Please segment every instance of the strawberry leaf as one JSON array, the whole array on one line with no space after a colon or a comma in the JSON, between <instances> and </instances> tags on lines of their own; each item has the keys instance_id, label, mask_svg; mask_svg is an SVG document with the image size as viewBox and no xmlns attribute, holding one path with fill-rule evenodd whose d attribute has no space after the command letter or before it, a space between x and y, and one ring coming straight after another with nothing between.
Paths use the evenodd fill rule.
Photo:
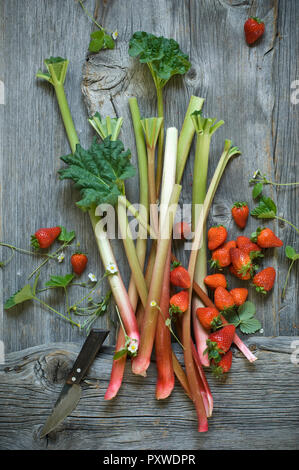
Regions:
<instances>
[{"instance_id":1,"label":"strawberry leaf","mask_svg":"<svg viewBox=\"0 0 299 470\"><path fill-rule=\"evenodd\" d=\"M240 318L241 322L242 321L252 318L255 315L256 311L255 305L251 302L250 301L246 301L245 303L241 305L238 309L238 314Z\"/></svg>"},{"instance_id":2,"label":"strawberry leaf","mask_svg":"<svg viewBox=\"0 0 299 470\"><path fill-rule=\"evenodd\" d=\"M77 204L82 210L89 210L94 205L104 204L105 203L115 205L119 196L123 194L124 190L124 180L135 175L135 170L130 161L130 151L124 151L124 147L122 142L118 140L112 142L108 136L100 145L95 138L92 144L88 150L83 149L78 143L75 153L60 158L69 166L59 171L60 179L70 179L74 181L76 188L80 190L82 198Z\"/></svg>"},{"instance_id":3,"label":"strawberry leaf","mask_svg":"<svg viewBox=\"0 0 299 470\"><path fill-rule=\"evenodd\" d=\"M20 304L28 300L34 299L34 295L30 284L28 284L14 294L5 302L4 307L6 310L11 308L18 304Z\"/></svg>"},{"instance_id":4,"label":"strawberry leaf","mask_svg":"<svg viewBox=\"0 0 299 470\"><path fill-rule=\"evenodd\" d=\"M61 287L62 288L66 288L70 283L73 280L74 276L73 274L67 274L64 276L50 276L50 281L46 282L45 285L45 286L53 288Z\"/></svg>"},{"instance_id":5,"label":"strawberry leaf","mask_svg":"<svg viewBox=\"0 0 299 470\"><path fill-rule=\"evenodd\" d=\"M259 320L255 318L249 318L249 319L242 321L242 323L240 325L240 329L242 333L247 334L252 334L260 330L262 326Z\"/></svg>"},{"instance_id":6,"label":"strawberry leaf","mask_svg":"<svg viewBox=\"0 0 299 470\"><path fill-rule=\"evenodd\" d=\"M124 349L122 349L116 352L113 357L113 360L117 360L126 355L128 351L127 350L125 347Z\"/></svg>"},{"instance_id":7,"label":"strawberry leaf","mask_svg":"<svg viewBox=\"0 0 299 470\"><path fill-rule=\"evenodd\" d=\"M66 228L63 226L61 226L61 232L58 238L59 241L62 241L66 243L70 243L75 237L75 232L73 231L67 232Z\"/></svg>"},{"instance_id":8,"label":"strawberry leaf","mask_svg":"<svg viewBox=\"0 0 299 470\"><path fill-rule=\"evenodd\" d=\"M288 245L285 249L285 253L288 258L292 260L295 260L299 258L299 253L297 254L294 248Z\"/></svg>"},{"instance_id":9,"label":"strawberry leaf","mask_svg":"<svg viewBox=\"0 0 299 470\"><path fill-rule=\"evenodd\" d=\"M276 217L277 209L277 208L273 200L269 197L262 196L258 205L251 211L251 215L257 218L264 219L271 219Z\"/></svg>"},{"instance_id":10,"label":"strawberry leaf","mask_svg":"<svg viewBox=\"0 0 299 470\"><path fill-rule=\"evenodd\" d=\"M261 193L263 189L263 183L261 182L259 182L255 184L252 191L252 196L254 199L258 197Z\"/></svg>"}]
</instances>

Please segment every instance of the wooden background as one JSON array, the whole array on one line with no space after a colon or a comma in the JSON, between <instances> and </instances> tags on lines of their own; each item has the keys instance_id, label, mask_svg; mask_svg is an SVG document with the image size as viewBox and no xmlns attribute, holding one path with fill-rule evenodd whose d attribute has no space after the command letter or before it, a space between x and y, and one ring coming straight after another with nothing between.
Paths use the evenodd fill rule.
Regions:
<instances>
[{"instance_id":1,"label":"wooden background","mask_svg":"<svg viewBox=\"0 0 299 470\"><path fill-rule=\"evenodd\" d=\"M30 236L40 226L63 225L76 231L81 246L89 255L89 270L100 277L103 272L96 249L89 220L75 205L78 195L69 182L59 182L57 172L61 165L59 157L70 151L52 88L46 83L36 80L35 75L46 57L59 55L70 60L66 84L66 93L81 142L86 147L91 141L93 132L87 121L88 114L98 110L103 114L124 116L122 139L137 162L127 99L137 95L143 117L155 115L155 93L148 71L127 55L128 41L135 30L143 30L176 39L184 52L189 54L192 66L186 77L172 80L165 90L165 126L176 126L180 129L190 96L194 94L205 98L204 114L226 121L213 137L209 174L213 174L226 137L242 150L242 155L229 164L216 195L208 222L227 225L231 239L239 234L230 217L230 207L235 200L246 200L254 207L248 181L258 167L276 182L298 181L299 107L291 103L291 83L299 77L299 39L298 34L299 2L295 0L234 1L216 0L123 0L98 1L98 18L107 28L119 32L116 49L89 56L87 51L92 24L74 0L1 0L0 5L0 79L5 85L5 104L0 106L1 198L1 240L25 248L29 248ZM194 409L177 384L171 397L161 404L155 401L155 368L153 364L147 379L133 377L127 366L125 382L118 397L111 403L104 402L103 397L109 378L113 349L107 346L90 371L79 406L63 424L46 439L40 440L38 434L56 399L69 367L84 340L84 335L51 313L29 302L11 311L0 312L0 337L5 343L5 364L0 365L0 449L215 449L298 449L299 435L299 368L290 361L299 330L298 297L299 285L298 264L290 276L286 298L281 302L281 291L289 264L282 249L270 251L262 265L273 265L279 274L272 294L262 299L251 290L249 298L258 305L257 315L263 326L263 332L249 341L259 358L255 365L249 365L236 350L232 372L224 384L208 376L216 404L208 435L197 435ZM4 300L26 283L27 274L38 265L36 259L18 254L11 264L0 272L1 295ZM299 226L298 188L276 189L269 186L264 191L276 201L279 215ZM266 23L266 34L257 46L248 48L243 37L243 24L248 16L260 16ZM267 222L285 242L299 249L297 233L287 225ZM64 264L48 263L40 279L45 282L51 274L65 274L69 269L70 249ZM182 203L191 201L192 156L184 175ZM110 314L97 321L96 326L112 329L107 344L113 345L115 314L112 307ZM124 279L128 282L129 274L121 246L114 242ZM131 201L138 201L138 178L126 185ZM55 292L43 297L51 304L61 308L62 298ZM251 217L245 232L249 235L260 223ZM177 254L186 261L189 255L177 246ZM88 0L85 5L93 12L97 2ZM1 259L8 258L9 252L3 249ZM230 287L238 284L230 277Z\"/></svg>"}]
</instances>

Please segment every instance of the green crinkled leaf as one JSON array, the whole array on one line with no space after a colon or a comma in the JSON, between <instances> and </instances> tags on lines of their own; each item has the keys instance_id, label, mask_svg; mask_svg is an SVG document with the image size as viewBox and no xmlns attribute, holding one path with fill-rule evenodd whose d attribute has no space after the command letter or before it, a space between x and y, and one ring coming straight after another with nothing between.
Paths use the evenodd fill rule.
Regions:
<instances>
[{"instance_id":1,"label":"green crinkled leaf","mask_svg":"<svg viewBox=\"0 0 299 470\"><path fill-rule=\"evenodd\" d=\"M262 196L260 200L258 205L251 211L251 215L255 217L263 219L263 218L267 219L276 218L277 208L273 200L269 197Z\"/></svg>"},{"instance_id":2,"label":"green crinkled leaf","mask_svg":"<svg viewBox=\"0 0 299 470\"><path fill-rule=\"evenodd\" d=\"M183 75L188 71L191 65L189 61L189 57L181 51L178 43L173 39L167 39L162 36L158 37L152 34L147 33L143 31L139 31L134 33L129 43L129 55L132 57L139 57L139 61L142 63L147 63L153 73L160 82L160 86L163 87L172 76L178 74Z\"/></svg>"},{"instance_id":3,"label":"green crinkled leaf","mask_svg":"<svg viewBox=\"0 0 299 470\"><path fill-rule=\"evenodd\" d=\"M250 318L241 322L240 327L240 329L242 333L247 334L252 334L260 330L262 326L259 320L255 318Z\"/></svg>"},{"instance_id":4,"label":"green crinkled leaf","mask_svg":"<svg viewBox=\"0 0 299 470\"><path fill-rule=\"evenodd\" d=\"M60 158L69 166L59 171L60 179L70 179L74 181L76 188L80 190L82 198L77 204L82 210L88 210L94 205L104 204L105 203L115 205L119 196L123 194L123 187L125 179L129 178L135 175L135 169L130 161L130 151L124 151L124 147L122 142L118 140L112 142L108 136L102 143L98 143L95 137L90 147L87 151L78 144L75 153Z\"/></svg>"},{"instance_id":5,"label":"green crinkled leaf","mask_svg":"<svg viewBox=\"0 0 299 470\"><path fill-rule=\"evenodd\" d=\"M34 295L30 284L28 284L14 294L5 302L4 307L6 310L11 308L18 304L20 304L28 300L34 299Z\"/></svg>"},{"instance_id":6,"label":"green crinkled leaf","mask_svg":"<svg viewBox=\"0 0 299 470\"><path fill-rule=\"evenodd\" d=\"M75 237L75 232L73 231L68 232L64 226L61 226L61 232L58 238L59 241L62 241L66 243L70 243Z\"/></svg>"},{"instance_id":7,"label":"green crinkled leaf","mask_svg":"<svg viewBox=\"0 0 299 470\"><path fill-rule=\"evenodd\" d=\"M64 276L53 276L55 275L50 276L50 281L46 282L45 285L45 286L54 288L59 287L64 288L68 286L72 280L73 280L74 276L73 274L67 274Z\"/></svg>"}]
</instances>

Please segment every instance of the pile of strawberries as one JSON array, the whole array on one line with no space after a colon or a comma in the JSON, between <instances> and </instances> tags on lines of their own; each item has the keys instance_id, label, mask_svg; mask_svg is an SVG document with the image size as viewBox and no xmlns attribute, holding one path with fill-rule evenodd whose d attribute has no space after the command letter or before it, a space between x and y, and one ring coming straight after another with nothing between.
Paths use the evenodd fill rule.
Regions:
<instances>
[{"instance_id":1,"label":"pile of strawberries","mask_svg":"<svg viewBox=\"0 0 299 470\"><path fill-rule=\"evenodd\" d=\"M258 268L254 261L258 258L263 257L262 250L267 248L280 247L283 243L270 228L259 228L250 237L244 236L239 236L234 240L227 241L228 232L224 226L220 225L211 227L208 231L208 248L212 251L211 266L220 270L227 268L231 274L244 281L251 281L258 292L265 294L271 290L274 284L276 273L274 267L268 267L257 272ZM214 372L218 375L229 371L232 361L232 353L230 348L235 334L235 325L228 325L225 315L244 304L248 296L248 289L244 287L235 288L231 290L227 290L227 279L223 273L208 275L204 280L205 284L214 292L214 300L215 308L208 307L198 308L196 314L202 326L210 333L207 342L207 352ZM244 202L236 202L232 208L232 215L236 223L241 229L245 229L249 213L248 205Z\"/></svg>"}]
</instances>

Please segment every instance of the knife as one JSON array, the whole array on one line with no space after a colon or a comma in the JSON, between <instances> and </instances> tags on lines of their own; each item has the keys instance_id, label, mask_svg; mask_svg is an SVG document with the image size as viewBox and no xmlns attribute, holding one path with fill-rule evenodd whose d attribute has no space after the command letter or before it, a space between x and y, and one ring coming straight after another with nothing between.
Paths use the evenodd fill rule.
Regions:
<instances>
[{"instance_id":1,"label":"knife","mask_svg":"<svg viewBox=\"0 0 299 470\"><path fill-rule=\"evenodd\" d=\"M65 383L51 413L41 431L40 438L41 438L48 434L62 422L75 408L80 400L82 391L80 383L86 374L88 369L94 360L109 332L108 330L92 329L85 341L71 370L68 375Z\"/></svg>"}]
</instances>

